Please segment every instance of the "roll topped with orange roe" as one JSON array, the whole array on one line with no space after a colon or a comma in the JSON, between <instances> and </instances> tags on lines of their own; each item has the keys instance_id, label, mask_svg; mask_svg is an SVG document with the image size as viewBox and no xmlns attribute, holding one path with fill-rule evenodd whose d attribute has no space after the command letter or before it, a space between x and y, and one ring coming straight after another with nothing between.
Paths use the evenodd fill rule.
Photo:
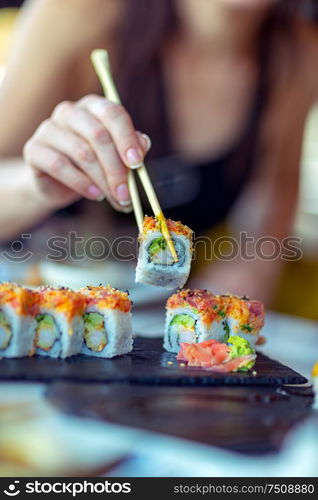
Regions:
<instances>
[{"instance_id":1,"label":"roll topped with orange roe","mask_svg":"<svg viewBox=\"0 0 318 500\"><path fill-rule=\"evenodd\" d=\"M223 310L224 310L222 301L220 300L220 296L215 295L211 292L206 290L195 290L185 289L172 295L167 302L167 309L175 309L181 307L186 307L191 308L194 312L198 312L201 314L202 322L208 325L210 325L215 319L224 318Z\"/></svg>"},{"instance_id":2,"label":"roll topped with orange roe","mask_svg":"<svg viewBox=\"0 0 318 500\"><path fill-rule=\"evenodd\" d=\"M223 302L220 296L215 295L206 290L191 290L187 289L179 292L173 295L168 299L166 307L166 321L164 343L164 348L169 351L174 352L179 352L180 344L184 342L191 343L197 343L212 339L223 341L225 337L229 334L227 324L225 318L226 314Z\"/></svg>"},{"instance_id":3,"label":"roll topped with orange roe","mask_svg":"<svg viewBox=\"0 0 318 500\"><path fill-rule=\"evenodd\" d=\"M264 337L260 338L259 334L265 322L265 316L264 305L259 301L245 297L241 297L234 295L227 294L222 296L221 297L225 305L226 313L226 320L232 335L237 335L249 341L252 346L263 343Z\"/></svg>"},{"instance_id":4,"label":"roll topped with orange roe","mask_svg":"<svg viewBox=\"0 0 318 500\"><path fill-rule=\"evenodd\" d=\"M37 293L29 289L13 283L0 283L0 357L20 357L32 355L34 352L34 335L36 324L35 317L38 312L39 304L39 297Z\"/></svg>"},{"instance_id":5,"label":"roll topped with orange roe","mask_svg":"<svg viewBox=\"0 0 318 500\"><path fill-rule=\"evenodd\" d=\"M166 307L166 321L164 343L165 349L172 352L179 352L181 342L196 343L212 339L225 343L230 336L238 336L247 340L253 347L256 343L261 329L264 323L264 308L262 303L233 295L216 295L206 290L192 290L186 289L172 295L168 300Z\"/></svg>"},{"instance_id":6,"label":"roll topped with orange roe","mask_svg":"<svg viewBox=\"0 0 318 500\"><path fill-rule=\"evenodd\" d=\"M183 224L179 221L174 221L170 219L165 219L170 233L173 233L178 236L182 235L192 239L193 231L189 227ZM140 235L140 240L146 237L149 231L161 231L160 221L155 217L145 216L144 218L143 227L142 231Z\"/></svg>"},{"instance_id":7,"label":"roll topped with orange roe","mask_svg":"<svg viewBox=\"0 0 318 500\"><path fill-rule=\"evenodd\" d=\"M37 325L35 335L35 342L36 354L44 356L65 358L79 353L82 345L83 325L83 316L85 305L85 298L79 293L64 287L57 288L43 287L38 291L39 301L39 311L36 317Z\"/></svg>"},{"instance_id":8,"label":"roll topped with orange roe","mask_svg":"<svg viewBox=\"0 0 318 500\"><path fill-rule=\"evenodd\" d=\"M166 219L167 225L178 256L178 262L175 262L161 231L161 223L156 217L145 216L142 230L139 236L139 251L138 262L136 272L136 282L173 289L174 288L180 288L184 285L188 278L190 271L193 249L193 232L189 227L170 219Z\"/></svg>"},{"instance_id":9,"label":"roll topped with orange roe","mask_svg":"<svg viewBox=\"0 0 318 500\"><path fill-rule=\"evenodd\" d=\"M100 307L114 309L119 310L126 313L131 311L132 306L132 302L129 298L129 295L127 291L121 291L109 285L105 287L101 286L88 286L79 290L85 297L86 302L86 306L90 305L99 304Z\"/></svg>"},{"instance_id":10,"label":"roll topped with orange roe","mask_svg":"<svg viewBox=\"0 0 318 500\"><path fill-rule=\"evenodd\" d=\"M101 286L95 287L88 286L80 290L81 295L85 298L84 329L83 342L81 352L86 355L109 358L130 352L133 346L133 342L131 313L132 303L129 298L128 293L115 289L108 285L105 287Z\"/></svg>"}]
</instances>

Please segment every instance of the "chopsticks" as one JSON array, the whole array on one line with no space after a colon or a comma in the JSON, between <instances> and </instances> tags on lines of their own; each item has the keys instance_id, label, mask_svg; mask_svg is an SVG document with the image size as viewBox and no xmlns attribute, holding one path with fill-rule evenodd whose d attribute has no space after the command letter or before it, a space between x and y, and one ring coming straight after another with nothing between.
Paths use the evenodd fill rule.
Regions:
<instances>
[{"instance_id":1,"label":"chopsticks","mask_svg":"<svg viewBox=\"0 0 318 500\"><path fill-rule=\"evenodd\" d=\"M91 54L91 60L104 92L104 95L111 101L115 103L120 103L120 99L112 78L108 55L107 51L102 49L96 49ZM128 186L132 202L134 212L139 232L142 232L143 222L143 212L139 195L134 175L132 170L128 168Z\"/></svg>"},{"instance_id":2,"label":"chopsticks","mask_svg":"<svg viewBox=\"0 0 318 500\"><path fill-rule=\"evenodd\" d=\"M136 169L155 216L160 224L161 231L173 258L175 262L178 262L178 257L165 218L146 168L144 162ZM105 96L114 103L120 103L120 98L113 80L107 51L102 49L96 49L91 54L91 59L93 66L102 86ZM142 232L143 222L143 212L134 174L133 170L128 167L128 185L134 212L139 232Z\"/></svg>"}]
</instances>

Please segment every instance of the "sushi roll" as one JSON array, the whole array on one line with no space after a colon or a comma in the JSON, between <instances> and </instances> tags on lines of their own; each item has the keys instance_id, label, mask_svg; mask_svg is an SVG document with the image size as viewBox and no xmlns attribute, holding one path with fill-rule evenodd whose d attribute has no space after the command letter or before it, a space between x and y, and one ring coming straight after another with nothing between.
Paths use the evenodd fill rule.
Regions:
<instances>
[{"instance_id":1,"label":"sushi roll","mask_svg":"<svg viewBox=\"0 0 318 500\"><path fill-rule=\"evenodd\" d=\"M139 237L139 251L138 262L136 272L136 282L173 289L180 288L184 285L188 278L190 270L193 248L193 231L188 227L178 222L167 219L166 222L174 244L179 261L175 262L160 229L160 222L154 217L146 217L144 218L143 229Z\"/></svg>"},{"instance_id":2,"label":"sushi roll","mask_svg":"<svg viewBox=\"0 0 318 500\"><path fill-rule=\"evenodd\" d=\"M34 338L36 326L36 321L34 318L38 310L38 297L36 293L24 287L11 283L2 283L0 286L0 357L15 358L34 355Z\"/></svg>"},{"instance_id":3,"label":"sushi roll","mask_svg":"<svg viewBox=\"0 0 318 500\"><path fill-rule=\"evenodd\" d=\"M192 343L197 343L212 339L222 342L226 342L230 336L238 336L248 341L252 348L259 343L263 343L263 337L258 336L264 324L264 307L261 302L243 297L238 297L234 295L215 295L206 290L183 290L169 297L166 307L166 321L164 343L164 348L169 351L178 353L181 342Z\"/></svg>"},{"instance_id":4,"label":"sushi roll","mask_svg":"<svg viewBox=\"0 0 318 500\"><path fill-rule=\"evenodd\" d=\"M81 294L66 288L51 288L47 287L42 289L38 292L39 298L39 310L36 319L37 323L35 335L35 344L36 354L56 358L65 358L79 353L82 347L83 331L83 316L85 304L85 299Z\"/></svg>"},{"instance_id":5,"label":"sushi roll","mask_svg":"<svg viewBox=\"0 0 318 500\"><path fill-rule=\"evenodd\" d=\"M169 351L175 353L179 352L181 342L191 343L197 343L212 339L218 340L222 342L229 337L229 330L225 318L226 314L225 309L225 305L221 297L217 296L206 290L183 290L169 297L166 307L166 320L164 342L164 348Z\"/></svg>"},{"instance_id":6,"label":"sushi roll","mask_svg":"<svg viewBox=\"0 0 318 500\"><path fill-rule=\"evenodd\" d=\"M250 345L253 347L259 343L263 343L263 340L259 336L260 331L264 325L264 319L265 315L264 310L264 305L259 301L255 300L251 300L246 297L240 297L233 295L223 295L219 298L224 302L224 309L226 313L225 321L226 321L228 330L230 335L234 336L236 335L249 341Z\"/></svg>"},{"instance_id":7,"label":"sushi roll","mask_svg":"<svg viewBox=\"0 0 318 500\"><path fill-rule=\"evenodd\" d=\"M84 317L84 334L81 352L86 355L95 356L103 358L110 358L130 352L133 346L132 327L131 311L132 303L129 298L127 292L120 291L109 286L105 287L86 287L79 290L86 301Z\"/></svg>"}]
</instances>

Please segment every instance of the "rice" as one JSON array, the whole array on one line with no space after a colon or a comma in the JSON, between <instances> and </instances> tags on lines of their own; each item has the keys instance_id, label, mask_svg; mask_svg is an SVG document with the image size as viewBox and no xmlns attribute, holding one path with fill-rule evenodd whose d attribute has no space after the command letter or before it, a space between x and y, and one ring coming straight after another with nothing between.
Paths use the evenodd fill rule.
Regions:
<instances>
[{"instance_id":1,"label":"rice","mask_svg":"<svg viewBox=\"0 0 318 500\"><path fill-rule=\"evenodd\" d=\"M81 351L83 354L93 356L105 358L110 358L131 352L133 345L133 340L131 310L132 305L127 292L123 292L112 288L99 286L101 287L86 287L81 289L80 293L85 297L86 303L84 318L84 333Z\"/></svg>"},{"instance_id":2,"label":"rice","mask_svg":"<svg viewBox=\"0 0 318 500\"><path fill-rule=\"evenodd\" d=\"M136 282L156 286L164 287L169 289L180 288L184 285L188 278L190 271L193 248L193 233L191 229L178 222L167 219L167 225L178 256L178 262L175 262L160 229L160 224L155 217L144 217L143 229L139 237L139 243L140 241L138 260L136 271Z\"/></svg>"},{"instance_id":3,"label":"rice","mask_svg":"<svg viewBox=\"0 0 318 500\"><path fill-rule=\"evenodd\" d=\"M39 311L37 317L37 326L35 336L36 355L47 356L54 358L66 358L78 354L81 350L83 334L83 321L82 316L84 311L85 301L83 297L78 293L62 287L60 288L43 288L39 293Z\"/></svg>"}]
</instances>

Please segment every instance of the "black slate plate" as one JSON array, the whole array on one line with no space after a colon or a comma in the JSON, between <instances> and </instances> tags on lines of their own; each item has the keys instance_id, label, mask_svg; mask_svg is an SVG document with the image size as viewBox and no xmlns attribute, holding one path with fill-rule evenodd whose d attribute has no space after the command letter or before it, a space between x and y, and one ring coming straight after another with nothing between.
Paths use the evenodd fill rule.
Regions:
<instances>
[{"instance_id":1,"label":"black slate plate","mask_svg":"<svg viewBox=\"0 0 318 500\"><path fill-rule=\"evenodd\" d=\"M120 424L171 435L245 453L257 453L262 454L279 450L287 431L298 422L310 415L313 396L312 387L294 387L252 386L176 387L124 385L113 384L111 385L56 382L48 387L47 396L52 403L64 412L81 416L100 419Z\"/></svg>"},{"instance_id":2,"label":"black slate plate","mask_svg":"<svg viewBox=\"0 0 318 500\"><path fill-rule=\"evenodd\" d=\"M164 351L162 347L162 339L152 339L136 338L133 352L127 355L108 360L84 356L75 356L66 360L53 359L36 356L31 358L15 359L1 359L0 364L0 379L13 380L26 380L50 382L58 380L110 383L127 382L137 384L166 385L196 385L200 386L221 385L269 385L276 386L282 384L303 384L307 382L306 378L286 366L259 353L254 370L258 373L254 377L251 372L247 373L217 374L205 370L182 367L175 359L175 355Z\"/></svg>"}]
</instances>

